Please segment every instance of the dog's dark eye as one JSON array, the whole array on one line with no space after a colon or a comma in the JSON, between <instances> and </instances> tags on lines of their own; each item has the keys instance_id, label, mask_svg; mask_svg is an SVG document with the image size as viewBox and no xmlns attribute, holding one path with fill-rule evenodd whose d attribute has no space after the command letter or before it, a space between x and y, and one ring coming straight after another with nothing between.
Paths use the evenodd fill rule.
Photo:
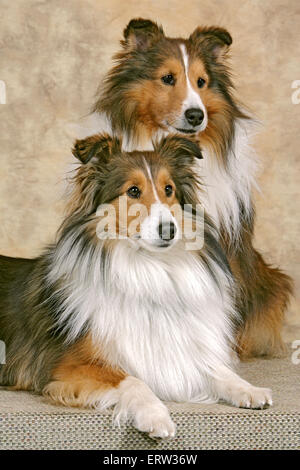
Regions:
<instances>
[{"instance_id":1,"label":"dog's dark eye","mask_svg":"<svg viewBox=\"0 0 300 470\"><path fill-rule=\"evenodd\" d=\"M172 74L168 74L168 75L162 77L161 79L165 84L170 85L175 85L175 79L173 75Z\"/></svg>"},{"instance_id":2,"label":"dog's dark eye","mask_svg":"<svg viewBox=\"0 0 300 470\"><path fill-rule=\"evenodd\" d=\"M202 88L205 84L206 83L205 79L204 79L200 77L198 80L197 84L199 88Z\"/></svg>"},{"instance_id":3,"label":"dog's dark eye","mask_svg":"<svg viewBox=\"0 0 300 470\"><path fill-rule=\"evenodd\" d=\"M165 188L165 193L167 197L170 197L172 195L173 191L173 187L171 185L167 185Z\"/></svg>"},{"instance_id":4,"label":"dog's dark eye","mask_svg":"<svg viewBox=\"0 0 300 470\"><path fill-rule=\"evenodd\" d=\"M141 194L141 193L140 189L136 186L131 186L133 187L130 187L127 191L128 196L132 198L139 198Z\"/></svg>"}]
</instances>

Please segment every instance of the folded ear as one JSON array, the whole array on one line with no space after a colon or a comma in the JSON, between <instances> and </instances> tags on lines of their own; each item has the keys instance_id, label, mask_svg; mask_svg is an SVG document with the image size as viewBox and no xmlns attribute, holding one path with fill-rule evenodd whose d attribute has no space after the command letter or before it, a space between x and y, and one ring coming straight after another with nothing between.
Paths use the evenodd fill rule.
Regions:
<instances>
[{"instance_id":1,"label":"folded ear","mask_svg":"<svg viewBox=\"0 0 300 470\"><path fill-rule=\"evenodd\" d=\"M169 135L161 140L155 147L156 151L162 156L166 155L170 158L173 158L179 161L183 161L192 165L194 158L201 159L203 158L199 144L194 138L186 138L179 135Z\"/></svg>"},{"instance_id":2,"label":"folded ear","mask_svg":"<svg viewBox=\"0 0 300 470\"><path fill-rule=\"evenodd\" d=\"M190 35L189 41L193 43L198 43L211 54L214 59L222 59L225 55L229 48L232 43L232 38L228 31L223 28L217 27L211 26L213 27L200 27L196 28L194 32Z\"/></svg>"},{"instance_id":3,"label":"folded ear","mask_svg":"<svg viewBox=\"0 0 300 470\"><path fill-rule=\"evenodd\" d=\"M76 141L72 150L73 155L78 159L84 164L91 162L102 160L107 162L113 151L121 149L121 144L119 140L110 136L107 134L98 134Z\"/></svg>"},{"instance_id":4,"label":"folded ear","mask_svg":"<svg viewBox=\"0 0 300 470\"><path fill-rule=\"evenodd\" d=\"M120 41L125 48L140 50L145 50L153 44L164 36L163 29L155 23L150 20L140 18L136 19L132 19L127 26L124 31L124 41Z\"/></svg>"}]
</instances>

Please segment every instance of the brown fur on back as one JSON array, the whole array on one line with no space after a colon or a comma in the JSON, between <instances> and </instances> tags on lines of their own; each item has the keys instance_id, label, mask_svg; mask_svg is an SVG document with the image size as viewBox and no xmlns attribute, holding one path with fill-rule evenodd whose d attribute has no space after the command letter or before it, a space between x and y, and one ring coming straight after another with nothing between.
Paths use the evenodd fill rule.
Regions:
<instances>
[{"instance_id":1,"label":"brown fur on back","mask_svg":"<svg viewBox=\"0 0 300 470\"><path fill-rule=\"evenodd\" d=\"M0 384L6 386L12 386L16 389L41 391L50 378L52 368L66 348L63 335L54 334L53 324L54 320L50 306L54 299L50 300L51 293L43 283L46 267L43 258L33 259L18 259L0 256L0 338L6 345L6 364L0 365Z\"/></svg>"},{"instance_id":2,"label":"brown fur on back","mask_svg":"<svg viewBox=\"0 0 300 470\"><path fill-rule=\"evenodd\" d=\"M241 241L236 249L229 248L229 262L238 287L237 307L242 316L242 322L237 332L238 355L243 359L259 356L280 356L284 354L286 349L281 336L285 313L292 291L292 282L289 277L278 269L272 267L266 263L261 255L252 245L251 225L243 229Z\"/></svg>"}]
</instances>

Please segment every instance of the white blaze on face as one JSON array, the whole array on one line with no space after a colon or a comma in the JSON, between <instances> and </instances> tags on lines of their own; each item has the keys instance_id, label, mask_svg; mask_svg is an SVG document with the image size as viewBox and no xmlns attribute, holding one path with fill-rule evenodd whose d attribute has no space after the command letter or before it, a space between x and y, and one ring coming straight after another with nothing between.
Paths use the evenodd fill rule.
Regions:
<instances>
[{"instance_id":1,"label":"white blaze on face","mask_svg":"<svg viewBox=\"0 0 300 470\"><path fill-rule=\"evenodd\" d=\"M149 166L144 157L144 161L148 176L152 186L153 193L157 202L160 203L160 199L159 199L155 185L153 179L151 171Z\"/></svg>"},{"instance_id":2,"label":"white blaze on face","mask_svg":"<svg viewBox=\"0 0 300 470\"><path fill-rule=\"evenodd\" d=\"M198 93L194 89L191 84L188 74L189 66L189 59L185 45L181 43L180 48L183 60L185 72L187 87L187 95L182 105L182 120L184 120L184 114L187 109L194 108L200 108L204 114L204 118L198 130L205 130L207 123L207 113L204 105ZM187 126L181 126L184 128Z\"/></svg>"},{"instance_id":3,"label":"white blaze on face","mask_svg":"<svg viewBox=\"0 0 300 470\"><path fill-rule=\"evenodd\" d=\"M150 168L145 159L144 158L145 165L149 179L151 183L153 192L155 198L155 202L151 206L150 214L145 218L141 225L141 239L146 242L148 247L153 246L154 249L156 245L158 248L162 241L159 236L159 224L167 224L174 223L176 227L178 233L178 225L168 206L162 203L158 195Z\"/></svg>"}]
</instances>

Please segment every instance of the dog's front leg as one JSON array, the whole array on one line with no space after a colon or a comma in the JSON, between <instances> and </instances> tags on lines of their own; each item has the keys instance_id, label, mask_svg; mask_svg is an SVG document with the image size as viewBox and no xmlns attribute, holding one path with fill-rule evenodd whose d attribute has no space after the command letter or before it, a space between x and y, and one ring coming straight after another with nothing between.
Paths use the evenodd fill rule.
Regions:
<instances>
[{"instance_id":1,"label":"dog's front leg","mask_svg":"<svg viewBox=\"0 0 300 470\"><path fill-rule=\"evenodd\" d=\"M132 376L128 376L118 385L119 398L114 410L114 414L117 421L131 420L133 424L138 430L149 433L150 437L156 437L165 438L174 436L176 427L171 419L167 407L161 402L144 382Z\"/></svg>"},{"instance_id":2,"label":"dog's front leg","mask_svg":"<svg viewBox=\"0 0 300 470\"><path fill-rule=\"evenodd\" d=\"M95 346L90 335L87 335L68 349L51 373L51 379L43 389L43 395L53 402L67 406L103 409L114 406L114 419L116 423L129 420L138 430L149 433L151 437L159 437L164 438L175 435L175 425L171 419L167 407L161 402L144 382L132 376L117 368L105 363L98 347Z\"/></svg>"},{"instance_id":3,"label":"dog's front leg","mask_svg":"<svg viewBox=\"0 0 300 470\"><path fill-rule=\"evenodd\" d=\"M99 409L104 409L111 406L115 406L113 416L116 423L129 421L140 431L149 433L151 437L165 438L174 436L176 427L169 414L167 407L161 402L144 382L132 376L127 375L96 365L82 365L78 366L72 365L59 368L54 375L54 380L47 384L43 391L44 396L57 403L61 403L68 406L83 407L89 407Z\"/></svg>"},{"instance_id":4,"label":"dog's front leg","mask_svg":"<svg viewBox=\"0 0 300 470\"><path fill-rule=\"evenodd\" d=\"M272 393L270 389L266 388L255 387L240 377L227 367L223 367L218 370L216 374L212 379L212 384L213 392L219 400L224 400L237 407L245 408L260 409L265 408L272 405Z\"/></svg>"}]
</instances>

